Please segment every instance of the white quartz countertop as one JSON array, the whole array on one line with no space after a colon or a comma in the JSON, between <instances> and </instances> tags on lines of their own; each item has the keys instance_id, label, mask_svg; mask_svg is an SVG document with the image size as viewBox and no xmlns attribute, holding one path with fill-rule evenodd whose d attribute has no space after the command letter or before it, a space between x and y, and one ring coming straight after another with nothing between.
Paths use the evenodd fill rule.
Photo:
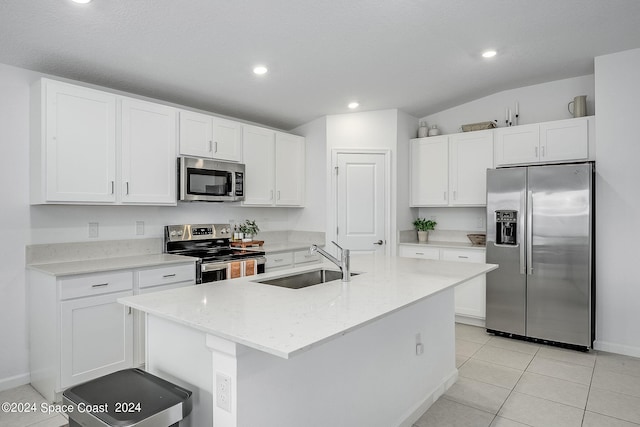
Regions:
<instances>
[{"instance_id":1,"label":"white quartz countertop","mask_svg":"<svg viewBox=\"0 0 640 427\"><path fill-rule=\"evenodd\" d=\"M56 276L62 276L80 274L85 274L117 270L149 267L189 262L195 262L198 258L197 258L162 253L158 254L152 254L138 255L123 257L114 257L84 260L74 261L58 262L43 264L31 264L26 267L35 270Z\"/></svg>"},{"instance_id":2,"label":"white quartz countertop","mask_svg":"<svg viewBox=\"0 0 640 427\"><path fill-rule=\"evenodd\" d=\"M338 337L416 302L498 267L490 264L464 263L372 255L356 255L351 258L352 272L361 272L348 283L335 281L299 289L290 289L258 283L255 281L317 269L320 265L300 267L253 276L117 299L121 303L146 312L240 344L284 358L289 358L328 340ZM324 267L335 270L335 265L327 262Z\"/></svg>"}]
</instances>

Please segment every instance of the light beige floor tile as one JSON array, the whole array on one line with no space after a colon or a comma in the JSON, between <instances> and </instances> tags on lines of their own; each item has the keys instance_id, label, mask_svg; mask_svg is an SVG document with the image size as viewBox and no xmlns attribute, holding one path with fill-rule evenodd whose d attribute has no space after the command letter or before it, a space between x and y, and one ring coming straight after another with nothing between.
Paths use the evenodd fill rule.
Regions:
<instances>
[{"instance_id":1,"label":"light beige floor tile","mask_svg":"<svg viewBox=\"0 0 640 427\"><path fill-rule=\"evenodd\" d=\"M637 427L639 424L632 423L615 418L610 417L592 412L586 411L584 416L583 423L582 427Z\"/></svg>"},{"instance_id":2,"label":"light beige floor tile","mask_svg":"<svg viewBox=\"0 0 640 427\"><path fill-rule=\"evenodd\" d=\"M422 416L414 425L418 427L441 427L445 426L466 427L489 427L495 415L446 399L440 398Z\"/></svg>"},{"instance_id":3,"label":"light beige floor tile","mask_svg":"<svg viewBox=\"0 0 640 427\"><path fill-rule=\"evenodd\" d=\"M595 368L591 386L597 388L611 391L625 394L637 397L640 397L640 378L634 376L611 371L606 370L599 368Z\"/></svg>"},{"instance_id":4,"label":"light beige floor tile","mask_svg":"<svg viewBox=\"0 0 640 427\"><path fill-rule=\"evenodd\" d=\"M579 408L585 410L589 390L589 386L552 377L537 374L529 372L525 372L514 389L517 392L549 400L559 403Z\"/></svg>"},{"instance_id":5,"label":"light beige floor tile","mask_svg":"<svg viewBox=\"0 0 640 427\"><path fill-rule=\"evenodd\" d=\"M456 355L470 357L472 356L484 345L479 343L475 342L457 338L456 341Z\"/></svg>"},{"instance_id":6,"label":"light beige floor tile","mask_svg":"<svg viewBox=\"0 0 640 427\"><path fill-rule=\"evenodd\" d=\"M525 370L535 355L491 346L489 342L476 352L473 356L474 359L482 360L488 362L512 368L520 370Z\"/></svg>"},{"instance_id":7,"label":"light beige floor tile","mask_svg":"<svg viewBox=\"0 0 640 427\"><path fill-rule=\"evenodd\" d=\"M0 393L0 402L19 403L29 403L35 405L35 410L30 412L20 412L0 413L0 427L7 427L28 426L53 417L53 415L40 411L40 404L45 403L45 399L29 385L24 385L10 390L4 391Z\"/></svg>"},{"instance_id":8,"label":"light beige floor tile","mask_svg":"<svg viewBox=\"0 0 640 427\"><path fill-rule=\"evenodd\" d=\"M522 374L523 371L494 364L471 358L459 370L459 375L462 377L468 378L505 388L512 389L515 385Z\"/></svg>"},{"instance_id":9,"label":"light beige floor tile","mask_svg":"<svg viewBox=\"0 0 640 427\"><path fill-rule=\"evenodd\" d=\"M602 369L629 375L640 377L640 359L626 356L603 352L599 352L596 361L596 367Z\"/></svg>"},{"instance_id":10,"label":"light beige floor tile","mask_svg":"<svg viewBox=\"0 0 640 427\"><path fill-rule=\"evenodd\" d=\"M489 345L514 351L518 351L523 353L532 354L536 354L540 347L540 345L516 339L494 336L486 343Z\"/></svg>"},{"instance_id":11,"label":"light beige floor tile","mask_svg":"<svg viewBox=\"0 0 640 427\"><path fill-rule=\"evenodd\" d=\"M492 335L488 334L484 328L464 324L456 323L456 324L455 330L456 334L456 338L474 342L484 344L489 341Z\"/></svg>"},{"instance_id":12,"label":"light beige floor tile","mask_svg":"<svg viewBox=\"0 0 640 427\"><path fill-rule=\"evenodd\" d=\"M456 383L445 393L444 397L450 400L488 412L496 414L509 395L511 390L471 379L460 377Z\"/></svg>"},{"instance_id":13,"label":"light beige floor tile","mask_svg":"<svg viewBox=\"0 0 640 427\"><path fill-rule=\"evenodd\" d=\"M640 424L640 398L592 387L590 391L587 406L588 411L616 418L635 423Z\"/></svg>"},{"instance_id":14,"label":"light beige floor tile","mask_svg":"<svg viewBox=\"0 0 640 427\"><path fill-rule=\"evenodd\" d=\"M498 416L498 417L495 418L490 427L528 427L528 425L522 423Z\"/></svg>"},{"instance_id":15,"label":"light beige floor tile","mask_svg":"<svg viewBox=\"0 0 640 427\"><path fill-rule=\"evenodd\" d=\"M536 373L582 384L589 385L592 377L593 368L585 366L549 359L536 355L528 367L527 371Z\"/></svg>"},{"instance_id":16,"label":"light beige floor tile","mask_svg":"<svg viewBox=\"0 0 640 427\"><path fill-rule=\"evenodd\" d=\"M580 427L584 411L577 408L565 405L536 397L514 392L509 397L499 412L499 416L536 427Z\"/></svg>"},{"instance_id":17,"label":"light beige floor tile","mask_svg":"<svg viewBox=\"0 0 640 427\"><path fill-rule=\"evenodd\" d=\"M541 346L539 352L537 353L540 357L567 362L574 364L586 366L590 367L594 367L596 360L596 353L592 351L590 352L581 352L574 350L545 346Z\"/></svg>"},{"instance_id":18,"label":"light beige floor tile","mask_svg":"<svg viewBox=\"0 0 640 427\"><path fill-rule=\"evenodd\" d=\"M465 363L469 360L469 357L456 355L456 368L459 368Z\"/></svg>"},{"instance_id":19,"label":"light beige floor tile","mask_svg":"<svg viewBox=\"0 0 640 427\"><path fill-rule=\"evenodd\" d=\"M68 426L68 420L63 416L58 414L54 417L39 422L28 426L29 427L59 427Z\"/></svg>"}]
</instances>

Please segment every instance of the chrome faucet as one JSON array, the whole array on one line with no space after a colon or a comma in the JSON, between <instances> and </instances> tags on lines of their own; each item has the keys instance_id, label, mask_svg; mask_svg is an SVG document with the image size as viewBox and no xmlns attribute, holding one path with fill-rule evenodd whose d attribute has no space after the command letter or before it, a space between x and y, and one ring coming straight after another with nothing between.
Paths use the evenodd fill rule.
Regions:
<instances>
[{"instance_id":1,"label":"chrome faucet","mask_svg":"<svg viewBox=\"0 0 640 427\"><path fill-rule=\"evenodd\" d=\"M339 248L340 252L340 259L338 259L316 245L312 245L309 250L310 254L312 254L317 251L321 255L328 259L339 267L342 273L342 281L346 282L350 281L351 276L350 271L350 249L344 249L336 243L337 242L332 241L333 244Z\"/></svg>"}]
</instances>

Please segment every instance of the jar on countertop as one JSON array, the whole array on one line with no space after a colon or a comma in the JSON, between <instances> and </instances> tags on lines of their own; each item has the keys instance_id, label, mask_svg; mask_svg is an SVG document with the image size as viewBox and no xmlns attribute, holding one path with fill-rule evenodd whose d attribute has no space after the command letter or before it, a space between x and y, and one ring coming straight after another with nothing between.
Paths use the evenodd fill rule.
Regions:
<instances>
[{"instance_id":1,"label":"jar on countertop","mask_svg":"<svg viewBox=\"0 0 640 427\"><path fill-rule=\"evenodd\" d=\"M433 126L429 129L428 134L429 137L434 136L436 136L440 134L440 132L436 125L431 125Z\"/></svg>"},{"instance_id":2,"label":"jar on countertop","mask_svg":"<svg viewBox=\"0 0 640 427\"><path fill-rule=\"evenodd\" d=\"M429 129L427 124L425 121L421 121L418 130L418 138L423 138L428 136Z\"/></svg>"}]
</instances>

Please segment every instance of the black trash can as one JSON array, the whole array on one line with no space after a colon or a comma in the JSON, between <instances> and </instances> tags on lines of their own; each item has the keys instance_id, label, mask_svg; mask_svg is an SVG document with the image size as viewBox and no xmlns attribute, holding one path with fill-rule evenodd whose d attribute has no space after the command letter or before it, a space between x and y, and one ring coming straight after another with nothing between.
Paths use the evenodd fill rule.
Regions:
<instances>
[{"instance_id":1,"label":"black trash can","mask_svg":"<svg viewBox=\"0 0 640 427\"><path fill-rule=\"evenodd\" d=\"M63 393L63 403L69 416L69 427L102 427L106 426L167 427L177 427L179 422L192 411L192 392L139 369L125 369L67 389Z\"/></svg>"}]
</instances>

